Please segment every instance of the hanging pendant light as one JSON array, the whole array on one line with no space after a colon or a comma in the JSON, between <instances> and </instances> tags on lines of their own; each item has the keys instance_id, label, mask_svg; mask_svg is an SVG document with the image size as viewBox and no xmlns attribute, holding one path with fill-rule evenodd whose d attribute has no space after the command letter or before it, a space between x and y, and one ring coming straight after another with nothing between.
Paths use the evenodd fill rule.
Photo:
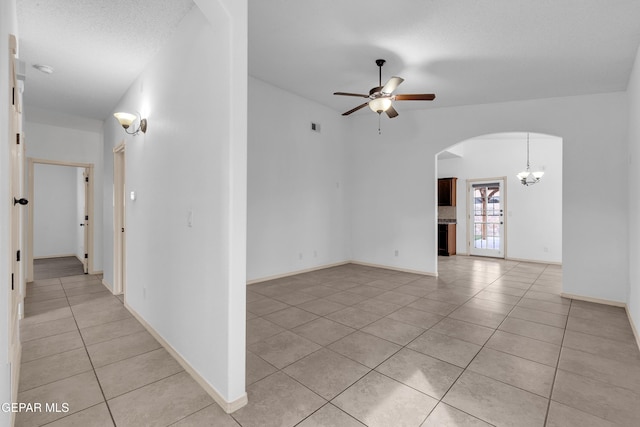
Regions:
<instances>
[{"instance_id":1,"label":"hanging pendant light","mask_svg":"<svg viewBox=\"0 0 640 427\"><path fill-rule=\"evenodd\" d=\"M532 172L530 171L529 152L529 133L527 133L527 161L526 170L517 174L517 177L523 185L528 186L533 185L539 182L541 177L544 175L544 171L536 171Z\"/></svg>"}]
</instances>

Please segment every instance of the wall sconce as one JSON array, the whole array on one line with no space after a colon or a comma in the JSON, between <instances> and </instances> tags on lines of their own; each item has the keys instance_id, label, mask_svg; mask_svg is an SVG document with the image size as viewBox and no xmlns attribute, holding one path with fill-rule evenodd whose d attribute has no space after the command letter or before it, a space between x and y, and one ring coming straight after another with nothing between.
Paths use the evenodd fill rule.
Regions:
<instances>
[{"instance_id":1,"label":"wall sconce","mask_svg":"<svg viewBox=\"0 0 640 427\"><path fill-rule=\"evenodd\" d=\"M140 132L146 133L147 127L147 118L142 118L138 115L136 115L124 112L118 112L114 114L114 116L125 130L125 132L132 135L136 135ZM128 129L137 118L139 118L139 126L135 131L131 132Z\"/></svg>"}]
</instances>

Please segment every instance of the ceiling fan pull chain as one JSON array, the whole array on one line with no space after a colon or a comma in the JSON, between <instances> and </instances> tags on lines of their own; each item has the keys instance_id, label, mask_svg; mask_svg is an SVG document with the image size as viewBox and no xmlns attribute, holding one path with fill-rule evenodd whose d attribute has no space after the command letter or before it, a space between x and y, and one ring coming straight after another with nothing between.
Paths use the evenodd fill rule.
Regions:
<instances>
[{"instance_id":1,"label":"ceiling fan pull chain","mask_svg":"<svg viewBox=\"0 0 640 427\"><path fill-rule=\"evenodd\" d=\"M381 134L381 127L380 129L381 121L381 113L378 113L378 120L379 118L378 123L379 121L378 126L378 132L380 136Z\"/></svg>"}]
</instances>

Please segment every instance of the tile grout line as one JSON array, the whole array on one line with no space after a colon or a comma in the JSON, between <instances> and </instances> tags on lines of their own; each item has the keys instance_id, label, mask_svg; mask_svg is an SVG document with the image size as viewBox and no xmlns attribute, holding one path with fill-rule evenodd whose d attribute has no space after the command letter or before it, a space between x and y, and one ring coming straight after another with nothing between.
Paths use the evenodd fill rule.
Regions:
<instances>
[{"instance_id":1,"label":"tile grout line","mask_svg":"<svg viewBox=\"0 0 640 427\"><path fill-rule=\"evenodd\" d=\"M344 357L369 369L369 371L365 374L356 380L354 382L333 398L327 402L329 403L343 393L350 387L358 381L359 381L365 376L369 374L374 371L378 374L383 376L393 381L412 389L421 394L438 401L432 410L427 415L423 421L424 422L439 403L447 404L442 401L448 392L463 373L464 373L480 351L484 348L484 343L474 357L467 365L465 368L462 368L449 362L445 361L429 355L425 355L428 357L431 357L444 363L446 363L456 367L462 369L462 370L458 376L452 383L447 390L440 399L437 399L432 396L425 393L411 386L401 382L391 377L390 377L383 373L375 370L380 366L405 348L412 351L416 351L409 348L408 349L408 345L414 341L425 332L431 329L444 320L444 319L449 318L447 315L427 329L417 337L413 339L396 351L390 355L373 368L369 368L369 367L361 364L360 362L356 361L348 356L343 355L340 353L336 353ZM286 367L290 366L307 357L319 351L323 348L327 348L327 350L332 351L334 350L328 348L328 346L322 346L322 348L315 351L293 362L281 369L275 368L279 370L259 380L255 382L257 382L269 377L279 372L282 372L290 378L297 382L304 387L308 389L315 394L318 394L305 385L301 383L296 379L288 375L284 370ZM361 332L366 334L371 335L379 339L386 341L395 345L400 345L394 342L393 342L381 337L362 331L362 329L371 324L376 322L381 319L379 319L366 325L362 326L362 328L358 328L354 331L344 337L333 342L335 342L346 337L355 333L356 332ZM524 391L544 398L544 397L523 389L514 385L506 383L502 381L486 376L487 375L477 374L487 378L500 382L504 384ZM482 291L482 289L473 295L467 300L463 303L458 305L456 309L467 303L471 299L478 293ZM485 342L485 345L497 330L496 327L491 335ZM528 291L530 288L537 279L537 277L527 289ZM393 313L408 305L407 304L389 314ZM479 418L470 414L467 414L477 419L481 419ZM518 301L519 302L524 297L524 293ZM510 311L516 308L517 302ZM466 412L454 407L455 409L466 413ZM518 264L516 266L512 267L509 271L513 270ZM508 317L508 313L503 320L504 321ZM255 355L264 361L258 354ZM400 322L412 326L414 326L404 322ZM291 329L285 329L285 331L291 331ZM472 324L474 323L462 321L463 322ZM538 274L538 275L538 279L542 273ZM389 317L387 316L389 315L381 317L384 318ZM493 282L486 285L490 286ZM515 357L519 357L520 356L511 355ZM311 414L305 418L305 419L312 415ZM265 362L270 363L266 359ZM459 320L457 319L450 318L454 320ZM278 335L277 333L273 336ZM481 324L477 326L482 326ZM320 397L324 399L321 395ZM419 352L417 353L424 354ZM454 309L452 312L456 310ZM264 319L267 320L269 319ZM332 319L327 319L330 320ZM344 325L347 326L349 325ZM327 404L323 405L324 406Z\"/></svg>"},{"instance_id":2,"label":"tile grout line","mask_svg":"<svg viewBox=\"0 0 640 427\"><path fill-rule=\"evenodd\" d=\"M457 378L453 381L451 385L443 395L439 402L445 404L447 403L443 401L444 399L459 379L469 368L469 367L485 347L487 342L492 338L499 329L500 325L508 318L510 313L511 313L526 294L526 291L519 299L518 301L500 323L493 331L489 337L474 356L465 367ZM478 373L470 370L468 371L485 377L509 386L516 388L535 395L540 396L535 393L530 392L512 384L509 384L503 381ZM468 414L475 418L479 419L490 424L492 424L487 420L483 419L471 414ZM527 289L527 291L531 288L537 279L537 277ZM518 263L508 271L512 271L520 263ZM453 406L456 409L466 413L460 409ZM495 282L495 281L486 286L489 286ZM515 357L519 357L520 356L511 355ZM537 276L539 277L542 273ZM507 354L509 353L504 353Z\"/></svg>"},{"instance_id":3,"label":"tile grout line","mask_svg":"<svg viewBox=\"0 0 640 427\"><path fill-rule=\"evenodd\" d=\"M101 384L96 372L95 367L91 358L88 351L87 346L85 342L74 314L72 308L71 310L71 305L68 300L68 295L67 297L67 301L69 304L75 324L83 344L85 352L92 368L93 373L101 393L106 407L109 413L109 415L114 426L116 426L116 423L109 405L105 395ZM63 285L63 289L66 296L66 291Z\"/></svg>"},{"instance_id":4,"label":"tile grout line","mask_svg":"<svg viewBox=\"0 0 640 427\"><path fill-rule=\"evenodd\" d=\"M566 327L568 323L569 316L570 310L567 316L567 320L565 324L565 327L563 331L563 335L557 360L556 369L555 369L549 399L546 412L544 425L547 425L553 393L559 368L560 359L561 359L564 346L564 341L566 333ZM570 309L573 304L573 300L570 300Z\"/></svg>"},{"instance_id":5,"label":"tile grout line","mask_svg":"<svg viewBox=\"0 0 640 427\"><path fill-rule=\"evenodd\" d=\"M404 345L401 345L399 349L397 351L390 355L381 362L374 368L372 368L366 367L370 370L369 371L361 377L355 380L354 383L358 381L365 376L368 375L378 367L390 358L394 356L398 352L407 347L413 341L418 338L416 337L408 343ZM486 289L486 287L490 286L495 280L492 282L488 283L485 287L480 290L479 290L469 297L466 301L462 303L457 305L456 309L465 304L471 299L475 297L481 291ZM387 376L384 374L377 371L376 370L377 373L386 377L393 381L398 382L422 394L431 398L433 397L429 395L418 390L399 381ZM525 297L526 291L522 294L524 295L519 296L518 301L505 316L503 320L499 323L501 324L516 307L519 302ZM366 325L365 325L360 328L355 328L356 330L353 332L347 335L348 336L354 333L355 333L355 331L359 331L363 333L368 333L361 330L369 325L369 324L374 323L380 319L377 320L373 322L372 322L371 322ZM425 329L425 333L428 330L432 329L434 327L446 318L449 318L449 315L445 316L443 316L441 320L432 325L428 328ZM543 272L539 272L535 280L525 289L529 291L537 279L541 276ZM287 367L282 368L284 369L280 369L276 368L276 372L270 374L259 380L257 381L260 381L273 375L278 372L280 372ZM287 376L300 384L304 387L308 389L315 394L317 394L312 390L307 387L303 384L298 381L294 378L290 377L285 373L287 372L282 372ZM301 360L315 353L323 348L327 348L329 344L326 346L321 346L321 348L307 355L300 359L298 360ZM481 347L480 351L485 345L493 335L497 329L498 328L492 328L493 332L489 338L485 342ZM381 339L389 342L395 344L393 345L398 345L398 344L392 341L387 340L384 338L379 337L371 334L373 336L379 339ZM258 293L258 294L271 299L278 300L272 296L268 296L264 295ZM408 303L410 304L398 304L401 306L398 310L405 307L412 303ZM289 306L299 308L302 310L305 310L295 305L290 305L286 303L282 302L285 304ZM464 320L454 319L465 323L469 323L475 325L473 322L467 322ZM293 328L284 328L284 331L291 331L296 328L295 327ZM318 319L314 319L312 320L304 323L296 326L296 327L301 326L312 321ZM471 362L466 367L462 369L461 374L465 371L467 370L467 368ZM507 272L513 270L519 263L509 269ZM412 282L408 282L406 283L401 285L401 286L408 285ZM393 313L386 314L388 315L382 317L382 318L386 318ZM303 420L307 418L317 411L314 411L314 412L310 414L306 417ZM400 321L398 321L398 322L408 324L406 325L416 326ZM254 354L262 360L265 360L257 354ZM351 360L354 360L347 356L341 355ZM290 364L286 366L289 366L297 362L298 361L295 361ZM344 391L343 389L343 391L339 393L336 397L343 393ZM325 316L321 316L319 318L326 318ZM349 385L345 390L349 388L349 387L354 384ZM321 406L321 408L325 406L326 406L326 402L325 404ZM353 362L355 362L361 365L361 363L356 361ZM257 316L257 318L262 318L262 316ZM338 339L333 342L338 341L343 338ZM441 399L437 402L439 403L443 400ZM509 385L513 387L515 387L514 385L508 384ZM519 357L520 356L511 355L515 357ZM442 361L445 363L449 363L450 362ZM452 384L452 386L455 382L455 379ZM328 403L331 403L332 398ZM339 409L343 412L345 412L341 410L338 406L338 410ZM263 315L266 316L271 313ZM267 360L265 362L270 364ZM422 297L418 297L418 299L420 298L424 298ZM267 321L269 320L267 319L263 319ZM331 319L327 319L332 321L334 321ZM342 323L338 322L336 323L340 324ZM537 393L531 393L535 395ZM347 415L351 416L351 415L347 413ZM273 336L278 335L277 333ZM334 351L330 349L329 349L327 350ZM389 290L384 290L387 291L391 291ZM394 312L397 311L397 310L394 310ZM276 310L276 312L278 311L280 310ZM489 310L485 310L483 311L487 311ZM352 326L346 325L350 327ZM421 332L421 334L419 336L423 334ZM476 417L474 416L474 418L478 418ZM452 312L455 311L454 309ZM311 313L314 314L315 316L315 313ZM434 359L438 360L437 358ZM393 291L393 289L390 290ZM321 298L323 297L318 297ZM500 326L499 324L498 327ZM265 340L260 340L263 341ZM510 353L505 353L508 354ZM431 357L433 356L428 356ZM524 359L527 360L529 359ZM506 384L508 383L503 383ZM445 394L446 396L446 391ZM444 394L443 397L444 399Z\"/></svg>"}]
</instances>

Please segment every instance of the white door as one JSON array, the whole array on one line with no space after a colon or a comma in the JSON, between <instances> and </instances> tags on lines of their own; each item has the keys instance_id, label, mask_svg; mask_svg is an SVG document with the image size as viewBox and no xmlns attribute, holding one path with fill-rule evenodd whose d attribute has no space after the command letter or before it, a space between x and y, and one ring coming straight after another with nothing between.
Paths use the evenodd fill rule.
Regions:
<instances>
[{"instance_id":1,"label":"white door","mask_svg":"<svg viewBox=\"0 0 640 427\"><path fill-rule=\"evenodd\" d=\"M504 183L503 178L489 181L469 181L469 202L469 246L471 255L504 258L504 208L505 204Z\"/></svg>"},{"instance_id":2,"label":"white door","mask_svg":"<svg viewBox=\"0 0 640 427\"><path fill-rule=\"evenodd\" d=\"M123 143L114 149L114 294L125 294L126 290L126 201L125 158L125 148Z\"/></svg>"}]
</instances>

